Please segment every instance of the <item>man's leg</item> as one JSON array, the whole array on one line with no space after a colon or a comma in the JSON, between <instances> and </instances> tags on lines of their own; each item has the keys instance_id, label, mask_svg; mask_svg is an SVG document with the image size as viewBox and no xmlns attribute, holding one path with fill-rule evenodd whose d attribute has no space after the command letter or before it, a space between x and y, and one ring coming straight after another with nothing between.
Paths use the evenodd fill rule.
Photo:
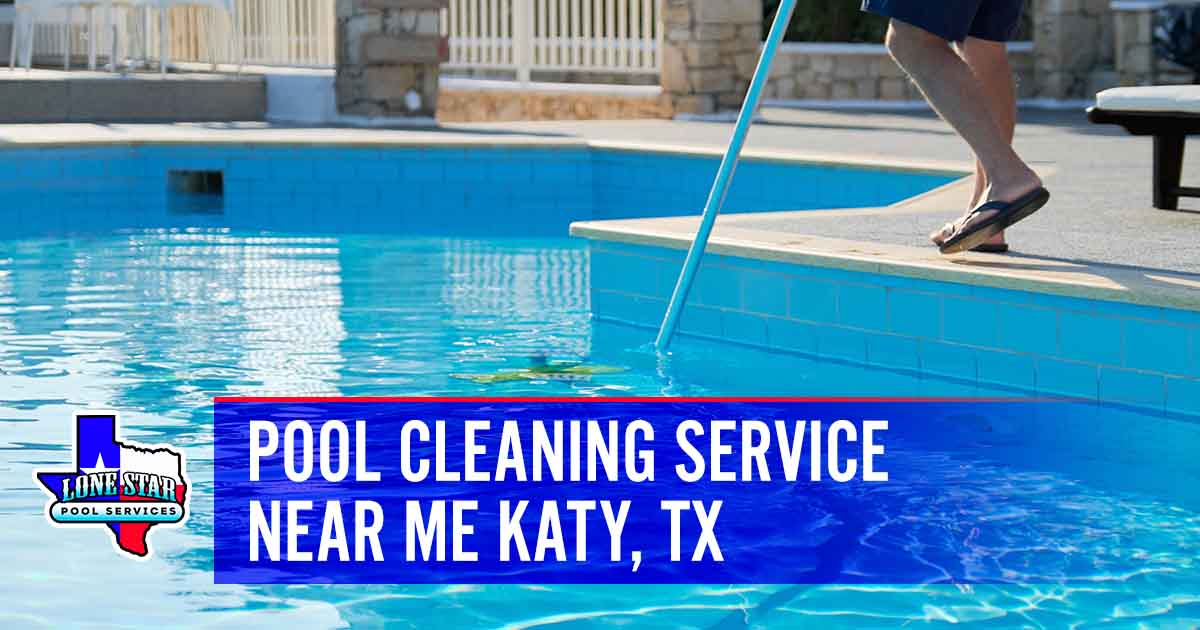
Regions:
<instances>
[{"instance_id":1,"label":"man's leg","mask_svg":"<svg viewBox=\"0 0 1200 630\"><path fill-rule=\"evenodd\" d=\"M938 113L966 140L976 154L986 178L986 185L981 197L986 201L1013 201L1041 186L1040 178L1013 152L1010 136L1001 130L987 104L988 94L966 61L953 51L948 41L920 28L892 19L887 38L888 49L897 62L912 78Z\"/></svg>"},{"instance_id":2,"label":"man's leg","mask_svg":"<svg viewBox=\"0 0 1200 630\"><path fill-rule=\"evenodd\" d=\"M994 120L1010 144L1015 132L1017 110L1016 91L1006 45L1000 42L969 37L956 47L957 52L966 62L981 85L986 97L985 101ZM977 158L973 191L968 206L968 211L981 204L987 185L987 177L981 162ZM948 224L929 236L938 246L953 234L955 224ZM1002 245L1006 242L1002 231L987 242L993 245Z\"/></svg>"},{"instance_id":3,"label":"man's leg","mask_svg":"<svg viewBox=\"0 0 1200 630\"><path fill-rule=\"evenodd\" d=\"M1015 132L1017 112L1016 89L1005 43L968 37L958 48L959 54L967 63L983 88L985 99L994 120L1011 145ZM987 185L987 178L981 162L977 160L975 185L969 208L977 207L982 201ZM988 243L1002 245L1005 241L1004 234L1000 233Z\"/></svg>"}]
</instances>

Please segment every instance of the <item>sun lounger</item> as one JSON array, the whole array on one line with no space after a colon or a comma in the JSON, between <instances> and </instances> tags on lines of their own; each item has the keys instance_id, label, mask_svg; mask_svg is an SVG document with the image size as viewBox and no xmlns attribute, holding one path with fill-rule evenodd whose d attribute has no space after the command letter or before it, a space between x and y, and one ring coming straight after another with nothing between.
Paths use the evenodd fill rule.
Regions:
<instances>
[{"instance_id":1,"label":"sun lounger","mask_svg":"<svg viewBox=\"0 0 1200 630\"><path fill-rule=\"evenodd\" d=\"M1187 135L1200 134L1200 84L1175 86L1129 87L1111 89L1098 93L1096 105L1087 111L1092 123L1120 125L1133 135L1154 136L1154 207L1162 209L1177 210L1180 197L1200 197L1200 188L1180 186L1185 143Z\"/></svg>"}]
</instances>

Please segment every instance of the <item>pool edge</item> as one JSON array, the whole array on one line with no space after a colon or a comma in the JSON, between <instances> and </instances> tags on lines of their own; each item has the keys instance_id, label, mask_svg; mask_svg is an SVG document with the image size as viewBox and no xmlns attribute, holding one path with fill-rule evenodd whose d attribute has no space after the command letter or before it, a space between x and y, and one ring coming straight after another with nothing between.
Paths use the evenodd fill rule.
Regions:
<instances>
[{"instance_id":1,"label":"pool edge","mask_svg":"<svg viewBox=\"0 0 1200 630\"><path fill-rule=\"evenodd\" d=\"M967 253L950 257L942 256L933 249L834 238L791 232L778 232L739 227L736 218L721 217L710 241L709 251L718 255L807 266L891 275L899 277L1032 292L1076 298L1111 301L1144 306L1200 311L1200 275L1146 268L1128 267L1101 263L977 253ZM570 235L590 240L687 250L692 243L698 219L690 217L578 221L571 224Z\"/></svg>"}]
</instances>

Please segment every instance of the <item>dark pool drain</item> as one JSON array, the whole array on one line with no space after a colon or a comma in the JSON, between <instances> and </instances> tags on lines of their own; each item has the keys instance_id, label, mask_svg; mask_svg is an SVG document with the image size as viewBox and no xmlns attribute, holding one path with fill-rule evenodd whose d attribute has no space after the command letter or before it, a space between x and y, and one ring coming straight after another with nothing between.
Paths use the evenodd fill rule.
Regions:
<instances>
[{"instance_id":1,"label":"dark pool drain","mask_svg":"<svg viewBox=\"0 0 1200 630\"><path fill-rule=\"evenodd\" d=\"M223 172L218 170L170 170L167 175L169 211L183 213L221 214L224 210L224 183Z\"/></svg>"}]
</instances>

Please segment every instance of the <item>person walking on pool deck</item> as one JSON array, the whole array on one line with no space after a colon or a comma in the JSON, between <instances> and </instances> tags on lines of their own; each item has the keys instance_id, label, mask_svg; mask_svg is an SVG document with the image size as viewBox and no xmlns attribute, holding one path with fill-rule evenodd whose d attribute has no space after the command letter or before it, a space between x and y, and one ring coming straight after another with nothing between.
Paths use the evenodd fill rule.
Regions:
<instances>
[{"instance_id":1,"label":"person walking on pool deck","mask_svg":"<svg viewBox=\"0 0 1200 630\"><path fill-rule=\"evenodd\" d=\"M891 18L885 44L893 58L918 86L930 104L971 147L977 158L975 193L966 215L929 235L944 255L969 250L1007 252L1003 231L1042 208L1050 196L1037 175L1011 148L1016 116L1015 88L1005 44L1015 33L1021 19L1024 0L863 0L863 10Z\"/></svg>"}]
</instances>

